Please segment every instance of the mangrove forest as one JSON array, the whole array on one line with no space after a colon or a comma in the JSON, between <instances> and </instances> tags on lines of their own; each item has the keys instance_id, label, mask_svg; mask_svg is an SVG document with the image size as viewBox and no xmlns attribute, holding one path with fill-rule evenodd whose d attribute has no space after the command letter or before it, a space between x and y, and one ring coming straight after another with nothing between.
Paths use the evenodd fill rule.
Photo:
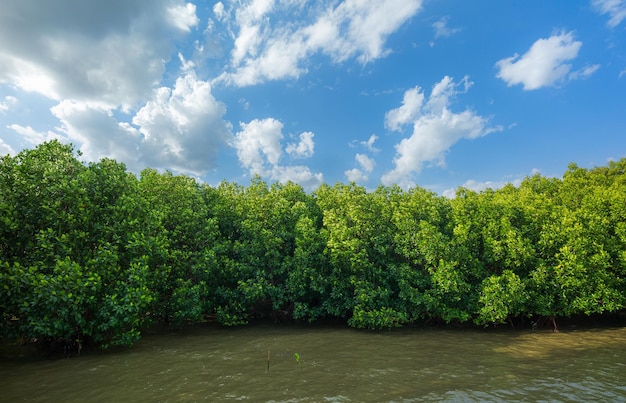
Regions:
<instances>
[{"instance_id":1,"label":"mangrove forest","mask_svg":"<svg viewBox=\"0 0 626 403\"><path fill-rule=\"evenodd\" d=\"M311 193L294 183L267 183L255 176L247 187L226 181L214 187L187 176L145 168L138 176L112 158L85 164L73 146L51 141L0 160L0 338L80 350L84 346L132 346L150 326L159 323L174 327L209 321L229 326L245 324L255 317L281 322L339 320L354 328L385 329L429 322L486 326L521 321L548 322L556 328L554 318L624 313L626 304L626 159L587 169L571 164L560 178L531 175L519 185L478 192L459 187L455 198L446 198L423 188L380 187L372 191L355 184L323 185Z\"/></svg>"}]
</instances>

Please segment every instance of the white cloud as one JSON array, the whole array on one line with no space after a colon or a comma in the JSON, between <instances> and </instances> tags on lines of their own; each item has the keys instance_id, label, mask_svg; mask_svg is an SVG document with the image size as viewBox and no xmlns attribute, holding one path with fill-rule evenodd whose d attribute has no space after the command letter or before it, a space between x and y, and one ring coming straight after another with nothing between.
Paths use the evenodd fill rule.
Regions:
<instances>
[{"instance_id":1,"label":"white cloud","mask_svg":"<svg viewBox=\"0 0 626 403\"><path fill-rule=\"evenodd\" d=\"M516 55L500 60L496 64L499 70L497 77L505 81L509 86L522 84L525 90L532 90L557 84L567 78L572 66L566 62L576 58L583 42L574 40L573 32L556 34L548 38L537 40L523 56Z\"/></svg>"},{"instance_id":2,"label":"white cloud","mask_svg":"<svg viewBox=\"0 0 626 403\"><path fill-rule=\"evenodd\" d=\"M300 134L299 139L301 140L296 144L289 144L286 148L287 153L293 158L308 158L312 156L314 152L314 143L313 141L314 133L310 132L305 132Z\"/></svg>"},{"instance_id":3,"label":"white cloud","mask_svg":"<svg viewBox=\"0 0 626 403\"><path fill-rule=\"evenodd\" d=\"M222 2L217 2L213 7L213 12L217 19L220 20L224 20L228 15Z\"/></svg>"},{"instance_id":4,"label":"white cloud","mask_svg":"<svg viewBox=\"0 0 626 403\"><path fill-rule=\"evenodd\" d=\"M188 3L184 5L177 5L167 8L167 12L169 16L171 24L182 31L190 32L192 27L194 27L198 24L199 20L196 14L196 7L193 3Z\"/></svg>"},{"instance_id":5,"label":"white cloud","mask_svg":"<svg viewBox=\"0 0 626 403\"><path fill-rule=\"evenodd\" d=\"M500 181L495 182L491 181L487 181L481 182L471 179L461 185L461 187L476 192L480 192L489 189L496 190L501 188L510 182ZM447 189L441 194L444 196L451 199L456 197L456 189Z\"/></svg>"},{"instance_id":6,"label":"white cloud","mask_svg":"<svg viewBox=\"0 0 626 403\"><path fill-rule=\"evenodd\" d=\"M59 7L55 2L43 2L35 6L29 1L16 1L3 5L3 11L0 15L0 82L31 92L36 92L59 102L68 99L101 108L130 110L148 96L160 80L165 68L164 63L170 58L175 40L196 23L195 6L176 0L154 0L148 8L141 2L132 1L120 2L105 2L94 0L82 0L79 7Z\"/></svg>"},{"instance_id":7,"label":"white cloud","mask_svg":"<svg viewBox=\"0 0 626 403\"><path fill-rule=\"evenodd\" d=\"M0 102L0 112L5 112L9 110L13 105L17 104L17 98L12 96L5 96L4 100Z\"/></svg>"},{"instance_id":8,"label":"white cloud","mask_svg":"<svg viewBox=\"0 0 626 403\"><path fill-rule=\"evenodd\" d=\"M326 48L334 57L343 60L358 53L357 59L363 63L384 56L387 52L384 48L384 43L387 37L396 30L409 18L415 14L421 7L421 1L411 0L389 0L382 2L375 0L346 0L334 9L329 11L326 16L338 29L341 34L341 27L345 24L349 25L344 35L336 36L337 41L334 45Z\"/></svg>"},{"instance_id":9,"label":"white cloud","mask_svg":"<svg viewBox=\"0 0 626 403\"><path fill-rule=\"evenodd\" d=\"M277 166L273 167L270 177L274 180L284 183L291 181L300 185L306 190L311 191L320 186L323 182L323 173L314 173L306 166L299 165L297 166Z\"/></svg>"},{"instance_id":10,"label":"white cloud","mask_svg":"<svg viewBox=\"0 0 626 403\"><path fill-rule=\"evenodd\" d=\"M364 172L357 168L353 168L353 169L345 171L344 173L349 182L353 182L357 183L364 182L368 180L368 175L364 173Z\"/></svg>"},{"instance_id":11,"label":"white cloud","mask_svg":"<svg viewBox=\"0 0 626 403\"><path fill-rule=\"evenodd\" d=\"M412 122L420 115L422 106L425 98L424 94L419 86L408 90L404 93L402 104L399 108L388 111L385 116L385 127L393 131L401 130L399 129L408 123Z\"/></svg>"},{"instance_id":12,"label":"white cloud","mask_svg":"<svg viewBox=\"0 0 626 403\"><path fill-rule=\"evenodd\" d=\"M232 71L223 73L218 79L239 86L253 85L264 81L298 77L307 71L306 58L317 53L327 54L334 62L340 63L354 56L361 64L383 57L389 52L384 46L386 39L421 8L422 0L389 0L382 2L375 0L347 0L337 4L331 1L320 2L308 8L297 2L276 2L269 0L252 0L236 12L236 26L229 29L236 32L231 62ZM279 24L286 13L292 22L288 24Z\"/></svg>"},{"instance_id":13,"label":"white cloud","mask_svg":"<svg viewBox=\"0 0 626 403\"><path fill-rule=\"evenodd\" d=\"M62 122L61 130L72 140L81 143L80 149L87 160L97 160L103 157L110 157L126 163L132 169L136 171L149 166L154 168L171 169L181 173L199 175L214 167L217 151L228 143L231 135L230 124L221 119L227 108L212 96L210 84L197 78L192 71L177 79L173 88L163 87L154 90L152 97L135 115L132 120L132 125L126 122L118 122L108 110L95 107L89 104L66 100L51 109L52 113Z\"/></svg>"},{"instance_id":14,"label":"white cloud","mask_svg":"<svg viewBox=\"0 0 626 403\"><path fill-rule=\"evenodd\" d=\"M610 28L614 28L618 26L626 17L626 0L592 0L591 5L601 14L608 14L610 18L607 24Z\"/></svg>"},{"instance_id":15,"label":"white cloud","mask_svg":"<svg viewBox=\"0 0 626 403\"><path fill-rule=\"evenodd\" d=\"M240 8L236 12L236 20L239 27L239 33L235 39L234 46L232 53L232 65L237 68L245 58L249 56L254 57L258 54L259 48L263 38L262 33L268 29L263 27L268 25L269 21L264 19L265 15L271 12L274 5L274 0L252 0L247 4Z\"/></svg>"},{"instance_id":16,"label":"white cloud","mask_svg":"<svg viewBox=\"0 0 626 403\"><path fill-rule=\"evenodd\" d=\"M367 181L376 164L375 160L365 154L357 153L355 156L355 160L358 166L359 167L344 171L344 174L348 181L358 183ZM370 153L376 153L381 150L373 146L378 138L375 134L372 134L367 141L359 141L358 143L354 141L350 143L350 147L354 147L358 144L366 148Z\"/></svg>"},{"instance_id":17,"label":"white cloud","mask_svg":"<svg viewBox=\"0 0 626 403\"><path fill-rule=\"evenodd\" d=\"M432 24L433 28L435 32L435 38L446 37L450 37L461 30L458 28L452 28L448 26L449 17L446 16L441 18L441 19Z\"/></svg>"},{"instance_id":18,"label":"white cloud","mask_svg":"<svg viewBox=\"0 0 626 403\"><path fill-rule=\"evenodd\" d=\"M357 153L355 157L356 160L359 164L361 168L364 172L370 173L372 172L375 166L375 161L366 155L364 154Z\"/></svg>"},{"instance_id":19,"label":"white cloud","mask_svg":"<svg viewBox=\"0 0 626 403\"><path fill-rule=\"evenodd\" d=\"M250 55L255 56L256 54L258 45L260 44L261 38L259 34L260 26L246 26L241 28L239 35L235 41L232 53L232 64L235 66L239 66L244 57Z\"/></svg>"},{"instance_id":20,"label":"white cloud","mask_svg":"<svg viewBox=\"0 0 626 403\"><path fill-rule=\"evenodd\" d=\"M595 73L600 67L599 63L594 65L588 66L578 70L571 72L568 76L569 80L581 79L585 79L589 77Z\"/></svg>"},{"instance_id":21,"label":"white cloud","mask_svg":"<svg viewBox=\"0 0 626 403\"><path fill-rule=\"evenodd\" d=\"M344 171L344 174L348 181L358 183L367 181L369 179L369 175L373 170L376 164L374 159L365 154L357 153L355 156L355 160L358 166L359 167ZM376 153L381 150L373 146L379 137L373 134L365 141L354 141L350 143L350 147L355 147L357 144L366 148L370 153Z\"/></svg>"},{"instance_id":22,"label":"white cloud","mask_svg":"<svg viewBox=\"0 0 626 403\"><path fill-rule=\"evenodd\" d=\"M3 156L8 155L12 156L16 154L12 147L4 142L3 139L0 138L0 157Z\"/></svg>"},{"instance_id":23,"label":"white cloud","mask_svg":"<svg viewBox=\"0 0 626 403\"><path fill-rule=\"evenodd\" d=\"M380 151L381 150L375 147L374 148L374 144L378 138L378 136L374 134L372 134L367 141L361 141L360 144L364 146L371 152L375 153Z\"/></svg>"},{"instance_id":24,"label":"white cloud","mask_svg":"<svg viewBox=\"0 0 626 403\"><path fill-rule=\"evenodd\" d=\"M275 4L275 0L251 0L245 5L237 10L237 18L240 23L246 24L251 22L255 22L259 21L264 18L265 15L272 11Z\"/></svg>"},{"instance_id":25,"label":"white cloud","mask_svg":"<svg viewBox=\"0 0 626 403\"><path fill-rule=\"evenodd\" d=\"M445 76L440 82L434 85L430 95L418 113L406 114L413 119L399 119L395 122L399 125L413 124L413 131L410 137L402 139L395 147L394 168L383 175L381 179L384 185L397 184L405 188L414 186L413 176L421 171L423 164L427 162L443 165L446 151L457 142L462 139L474 139L495 131L503 130L499 127L493 128L488 126L488 119L478 115L469 109L458 113L450 111L449 106L453 98L459 93L466 92L472 83L465 77L460 83L455 83L452 78ZM406 91L422 93L421 89L417 87ZM414 98L422 98L411 95Z\"/></svg>"},{"instance_id":26,"label":"white cloud","mask_svg":"<svg viewBox=\"0 0 626 403\"><path fill-rule=\"evenodd\" d=\"M344 172L345 175L350 182L363 182L368 180L368 176L373 170L376 164L374 160L364 154L356 153L355 159L359 166L359 168L355 168Z\"/></svg>"},{"instance_id":27,"label":"white cloud","mask_svg":"<svg viewBox=\"0 0 626 403\"><path fill-rule=\"evenodd\" d=\"M280 164L283 153L281 141L285 138L282 132L283 124L274 118L255 119L248 123L240 123L241 131L235 134L233 146L236 150L240 162L252 175L256 174L283 182L291 181L299 184L308 189L316 188L324 181L321 173L312 173L308 167L301 165L292 166ZM294 158L305 158L311 156L314 148L312 132L305 132L300 135L300 143L297 145L289 144L285 150Z\"/></svg>"},{"instance_id":28,"label":"white cloud","mask_svg":"<svg viewBox=\"0 0 626 403\"><path fill-rule=\"evenodd\" d=\"M58 84L46 68L30 61L18 58L4 57L0 56L0 65L10 66L3 72L0 69L0 83L8 83L29 92L37 92L49 98L57 100L61 98L57 88Z\"/></svg>"},{"instance_id":29,"label":"white cloud","mask_svg":"<svg viewBox=\"0 0 626 403\"><path fill-rule=\"evenodd\" d=\"M196 67L194 62L189 60L186 60L184 56L179 51L178 56L178 58L181 64L181 71L186 73L187 72L193 71L195 67Z\"/></svg>"},{"instance_id":30,"label":"white cloud","mask_svg":"<svg viewBox=\"0 0 626 403\"><path fill-rule=\"evenodd\" d=\"M85 159L92 161L96 161L103 157L114 158L119 161L127 164L130 169L138 171L143 168L138 161L139 148L141 136L137 130L127 124L120 124L105 110L74 101L66 100L51 108L52 114L60 120L61 125L58 129L72 142L81 144L80 149Z\"/></svg>"},{"instance_id":31,"label":"white cloud","mask_svg":"<svg viewBox=\"0 0 626 403\"><path fill-rule=\"evenodd\" d=\"M459 187L476 192L480 192L484 191L488 189L497 190L502 188L507 185L511 184L516 187L519 187L524 179L522 178L518 178L511 181L477 181L472 179L468 180ZM447 189L441 193L444 196L451 199L455 198L457 189ZM532 173L533 175L539 172L533 168Z\"/></svg>"},{"instance_id":32,"label":"white cloud","mask_svg":"<svg viewBox=\"0 0 626 403\"><path fill-rule=\"evenodd\" d=\"M30 126L23 126L16 124L12 124L7 126L7 128L11 129L17 133L25 139L29 143L33 145L37 145L47 141L54 140L52 139L62 140L62 136L50 131L44 133L38 132Z\"/></svg>"},{"instance_id":33,"label":"white cloud","mask_svg":"<svg viewBox=\"0 0 626 403\"><path fill-rule=\"evenodd\" d=\"M625 69L621 71L620 72L618 76L618 78L620 78L625 75L626 75L626 69Z\"/></svg>"},{"instance_id":34,"label":"white cloud","mask_svg":"<svg viewBox=\"0 0 626 403\"><path fill-rule=\"evenodd\" d=\"M258 174L265 177L269 172L266 168L265 163L266 159L271 165L277 165L279 161L282 151L281 141L283 137L282 130L283 124L278 120L271 118L260 120L256 119L248 123L240 122L241 131L235 134L234 144L240 161L244 167L248 169L253 174Z\"/></svg>"},{"instance_id":35,"label":"white cloud","mask_svg":"<svg viewBox=\"0 0 626 403\"><path fill-rule=\"evenodd\" d=\"M142 146L143 152L142 158L149 166L158 167L169 166L184 172L200 174L213 167L218 150L230 140L232 126L222 119L226 111L226 106L212 96L210 83L198 79L192 71L177 79L173 88L163 87L156 89L151 100L139 110L133 119L133 124L139 127L139 131L144 137Z\"/></svg>"}]
</instances>

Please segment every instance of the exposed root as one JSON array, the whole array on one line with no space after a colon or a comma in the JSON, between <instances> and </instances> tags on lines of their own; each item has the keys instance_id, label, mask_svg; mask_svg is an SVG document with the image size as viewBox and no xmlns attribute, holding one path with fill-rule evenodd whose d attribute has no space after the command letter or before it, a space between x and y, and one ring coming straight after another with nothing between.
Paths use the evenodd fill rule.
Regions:
<instances>
[{"instance_id":1,"label":"exposed root","mask_svg":"<svg viewBox=\"0 0 626 403\"><path fill-rule=\"evenodd\" d=\"M556 321L555 317L552 315L548 316L542 316L538 318L536 322L535 321L531 322L532 328L533 330L542 329L552 328L554 333L558 333L559 331Z\"/></svg>"}]
</instances>

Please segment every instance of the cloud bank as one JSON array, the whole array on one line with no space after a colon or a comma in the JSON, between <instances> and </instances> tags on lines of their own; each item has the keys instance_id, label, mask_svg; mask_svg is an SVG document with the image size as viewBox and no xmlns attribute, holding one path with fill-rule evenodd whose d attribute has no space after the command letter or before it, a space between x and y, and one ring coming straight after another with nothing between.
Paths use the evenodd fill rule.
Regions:
<instances>
[{"instance_id":1,"label":"cloud bank","mask_svg":"<svg viewBox=\"0 0 626 403\"><path fill-rule=\"evenodd\" d=\"M13 124L7 127L32 144L64 136L70 141L78 143L85 158L93 161L107 156L122 161L135 170L148 166L201 176L215 166L217 151L228 144L232 135L230 124L222 119L227 107L212 96L210 83L196 77L192 64L179 55L182 68L172 85L162 85L163 74L178 43L199 24L195 5L178 0L154 0L148 8L142 1L106 1L84 0L61 7L53 3L11 2L4 7L0 17L0 82L27 92L35 92L59 103L49 111L59 120L58 133L39 133L32 128ZM9 108L17 100L7 97L0 105L0 110Z\"/></svg>"},{"instance_id":2,"label":"cloud bank","mask_svg":"<svg viewBox=\"0 0 626 403\"><path fill-rule=\"evenodd\" d=\"M359 63L364 64L387 55L389 51L384 45L387 37L418 12L422 5L422 0L348 0L341 2L324 1L313 4L298 1L280 2L272 0L253 0L242 7L228 10L221 1L214 8L215 17L227 25L234 42L229 71L224 72L217 80L242 87L258 84L270 80L297 78L308 70L307 59L318 53L326 55L334 62L339 63L355 57ZM289 24L271 23L288 14Z\"/></svg>"},{"instance_id":3,"label":"cloud bank","mask_svg":"<svg viewBox=\"0 0 626 403\"><path fill-rule=\"evenodd\" d=\"M452 101L457 95L468 91L472 84L467 77L459 82L454 82L451 77L445 76L441 81L434 85L428 98L424 93L423 88L417 87L407 90L404 95L402 104L399 108L388 111L385 120L385 124L389 129L397 131L408 125L412 125L413 130L410 136L401 140L395 147L396 155L393 160L394 168L383 175L381 179L382 183L386 185L397 184L404 188L414 187L413 177L420 172L425 163L430 162L440 165L445 164L445 152L461 139L474 139L502 129L498 127L490 127L487 119L468 109L461 112L453 112L450 108Z\"/></svg>"}]
</instances>

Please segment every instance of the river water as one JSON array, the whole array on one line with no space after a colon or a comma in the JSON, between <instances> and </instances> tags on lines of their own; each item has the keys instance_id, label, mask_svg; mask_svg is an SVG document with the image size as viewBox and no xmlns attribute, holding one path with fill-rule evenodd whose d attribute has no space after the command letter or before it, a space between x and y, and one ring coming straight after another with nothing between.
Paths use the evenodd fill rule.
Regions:
<instances>
[{"instance_id":1,"label":"river water","mask_svg":"<svg viewBox=\"0 0 626 403\"><path fill-rule=\"evenodd\" d=\"M208 325L145 336L139 344L129 349L102 353L92 352L70 359L45 360L18 348L4 349L0 357L0 401L70 402L203 401L346 402L392 401L399 402L444 401L588 401L626 402L626 328L587 330L564 329L560 334L546 331L409 329L386 332L359 331L341 327L295 327L257 326L229 329Z\"/></svg>"}]
</instances>

